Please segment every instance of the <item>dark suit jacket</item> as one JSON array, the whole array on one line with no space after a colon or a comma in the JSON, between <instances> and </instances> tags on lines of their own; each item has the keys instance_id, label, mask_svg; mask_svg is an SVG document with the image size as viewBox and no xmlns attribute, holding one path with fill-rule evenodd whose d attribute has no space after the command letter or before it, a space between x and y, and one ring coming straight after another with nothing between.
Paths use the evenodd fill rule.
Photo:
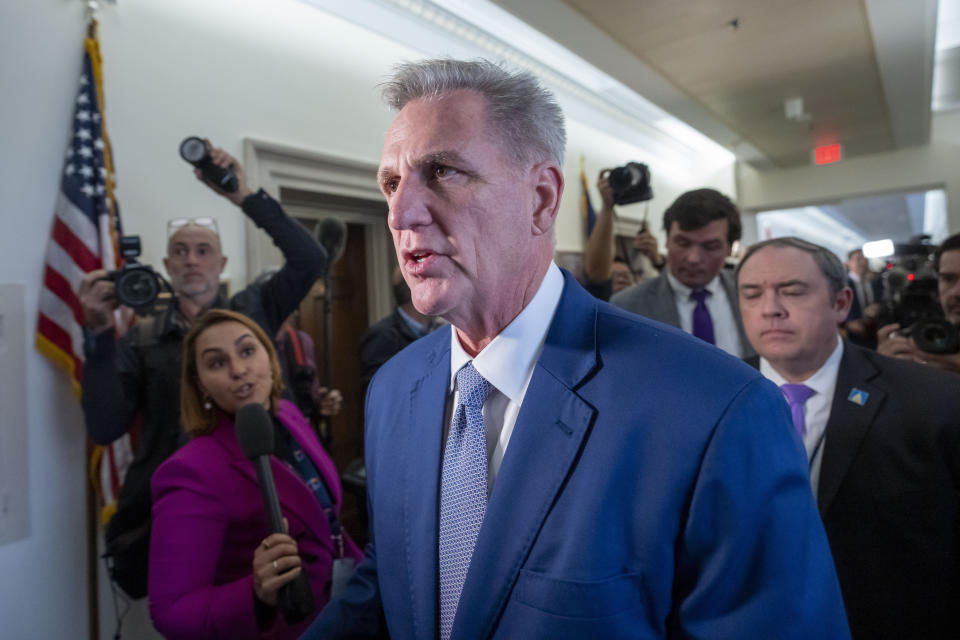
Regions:
<instances>
[{"instance_id":1,"label":"dark suit jacket","mask_svg":"<svg viewBox=\"0 0 960 640\"><path fill-rule=\"evenodd\" d=\"M681 321L676 307L675 294L664 271L655 279L628 288L613 296L610 300L611 304L629 311L678 328L681 328ZM739 308L736 282L733 272L723 268L719 273L720 282L729 301L735 318L739 339L745 358L756 355L745 334Z\"/></svg>"},{"instance_id":2,"label":"dark suit jacket","mask_svg":"<svg viewBox=\"0 0 960 640\"><path fill-rule=\"evenodd\" d=\"M744 364L682 332L596 301L566 273L564 291L528 388L492 493L466 578L451 637L458 639L619 638L845 638L848 632L832 561L810 490L803 452L789 425L789 414L778 390ZM373 380L367 402L366 442L372 541L344 597L330 603L304 638L356 638L388 633L395 640L437 637L438 503L446 397L450 379L450 326L416 342L382 367ZM637 372L653 369L657 376L640 376Z\"/></svg>"},{"instance_id":3,"label":"dark suit jacket","mask_svg":"<svg viewBox=\"0 0 960 640\"><path fill-rule=\"evenodd\" d=\"M902 360L888 358L846 342L827 427L817 500L831 546L853 635L862 639L960 638L960 376ZM857 390L868 394L862 406L848 399Z\"/></svg>"},{"instance_id":4,"label":"dark suit jacket","mask_svg":"<svg viewBox=\"0 0 960 640\"><path fill-rule=\"evenodd\" d=\"M359 352L362 390L365 396L368 385L373 376L380 367L396 354L418 338L401 315L397 308L392 313L369 327L361 337L359 345Z\"/></svg>"}]
</instances>

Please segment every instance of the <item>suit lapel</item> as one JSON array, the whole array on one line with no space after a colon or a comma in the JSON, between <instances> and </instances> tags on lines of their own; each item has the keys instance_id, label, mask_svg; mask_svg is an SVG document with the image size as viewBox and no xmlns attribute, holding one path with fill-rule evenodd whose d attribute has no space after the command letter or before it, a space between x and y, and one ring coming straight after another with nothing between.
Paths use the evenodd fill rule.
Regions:
<instances>
[{"instance_id":1,"label":"suit lapel","mask_svg":"<svg viewBox=\"0 0 960 640\"><path fill-rule=\"evenodd\" d=\"M425 364L426 374L414 383L409 399L409 411L406 425L401 425L406 449L400 458L405 466L403 477L404 520L402 524L407 556L406 562L415 638L433 638L436 634L437 605L439 484L444 428L445 401L450 381L450 326L437 330L441 335ZM403 420L403 415L397 415L398 420ZM392 452L380 452L391 456Z\"/></svg>"},{"instance_id":2,"label":"suit lapel","mask_svg":"<svg viewBox=\"0 0 960 640\"><path fill-rule=\"evenodd\" d=\"M657 317L652 318L678 328L682 328L682 325L677 306L675 293L671 287L665 271L657 278L655 285L654 299Z\"/></svg>"},{"instance_id":3,"label":"suit lapel","mask_svg":"<svg viewBox=\"0 0 960 640\"><path fill-rule=\"evenodd\" d=\"M886 392L869 382L879 374L859 348L845 341L843 355L839 369L835 391L827 426L823 457L819 478L818 505L822 516L826 515L861 444L886 396ZM866 397L862 405L850 399L854 391L866 392Z\"/></svg>"},{"instance_id":4,"label":"suit lapel","mask_svg":"<svg viewBox=\"0 0 960 640\"><path fill-rule=\"evenodd\" d=\"M720 282L727 296L729 304L734 316L739 340L744 358L748 358L756 354L746 335L740 311L738 295L735 277L729 270L723 269L720 273Z\"/></svg>"},{"instance_id":5,"label":"suit lapel","mask_svg":"<svg viewBox=\"0 0 960 640\"><path fill-rule=\"evenodd\" d=\"M564 292L526 394L488 505L461 596L451 637L460 638L486 638L491 634L512 590L520 569L575 462L595 413L594 409L579 397L574 390L598 365L595 341L596 303L565 272Z\"/></svg>"}]
</instances>

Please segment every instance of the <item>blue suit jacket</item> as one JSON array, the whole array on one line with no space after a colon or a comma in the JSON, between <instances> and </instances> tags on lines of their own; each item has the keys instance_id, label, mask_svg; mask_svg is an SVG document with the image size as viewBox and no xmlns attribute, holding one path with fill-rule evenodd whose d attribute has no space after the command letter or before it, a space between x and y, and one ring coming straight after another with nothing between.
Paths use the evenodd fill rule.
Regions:
<instances>
[{"instance_id":1,"label":"blue suit jacket","mask_svg":"<svg viewBox=\"0 0 960 640\"><path fill-rule=\"evenodd\" d=\"M487 509L454 622L452 638L846 638L849 634L833 564L809 485L805 457L780 392L746 364L681 332L594 300L566 273L564 292L526 394ZM388 362L373 379L367 401L366 455L372 535L365 559L342 598L330 603L305 638L390 637L394 639L430 639L437 634L438 500L445 400L450 376L450 327L419 340Z\"/></svg>"}]
</instances>

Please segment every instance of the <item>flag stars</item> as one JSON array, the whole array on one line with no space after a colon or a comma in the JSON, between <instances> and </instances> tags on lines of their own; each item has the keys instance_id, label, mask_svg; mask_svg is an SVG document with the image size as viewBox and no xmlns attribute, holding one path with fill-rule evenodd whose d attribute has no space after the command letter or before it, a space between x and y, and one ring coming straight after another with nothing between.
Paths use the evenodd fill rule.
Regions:
<instances>
[{"instance_id":1,"label":"flag stars","mask_svg":"<svg viewBox=\"0 0 960 640\"><path fill-rule=\"evenodd\" d=\"M93 144L94 148L98 150L102 151L105 147L103 139L98 137L99 138L96 138Z\"/></svg>"},{"instance_id":2,"label":"flag stars","mask_svg":"<svg viewBox=\"0 0 960 640\"><path fill-rule=\"evenodd\" d=\"M76 169L72 163L67 163L65 167L64 172L66 176L70 176L74 174L76 170Z\"/></svg>"},{"instance_id":3,"label":"flag stars","mask_svg":"<svg viewBox=\"0 0 960 640\"><path fill-rule=\"evenodd\" d=\"M93 123L99 124L101 120L101 116L98 112L94 111L92 115L92 119Z\"/></svg>"},{"instance_id":4,"label":"flag stars","mask_svg":"<svg viewBox=\"0 0 960 640\"><path fill-rule=\"evenodd\" d=\"M82 74L80 78L80 86L83 87L89 84L89 78L86 74Z\"/></svg>"},{"instance_id":5,"label":"flag stars","mask_svg":"<svg viewBox=\"0 0 960 640\"><path fill-rule=\"evenodd\" d=\"M80 189L81 192L85 194L88 198L93 196L95 191L93 186L89 183L85 183Z\"/></svg>"},{"instance_id":6,"label":"flag stars","mask_svg":"<svg viewBox=\"0 0 960 640\"><path fill-rule=\"evenodd\" d=\"M89 97L86 92L82 92L78 94L78 95L76 100L77 104L88 104L90 100L89 101Z\"/></svg>"},{"instance_id":7,"label":"flag stars","mask_svg":"<svg viewBox=\"0 0 960 640\"><path fill-rule=\"evenodd\" d=\"M89 179L93 177L94 172L92 167L88 165L83 165L79 170L79 172L84 178Z\"/></svg>"},{"instance_id":8,"label":"flag stars","mask_svg":"<svg viewBox=\"0 0 960 640\"><path fill-rule=\"evenodd\" d=\"M76 134L75 134L78 139L83 140L90 140L92 137L90 130L82 128L77 130Z\"/></svg>"},{"instance_id":9,"label":"flag stars","mask_svg":"<svg viewBox=\"0 0 960 640\"><path fill-rule=\"evenodd\" d=\"M91 148L87 146L81 146L78 151L79 155L83 156L85 158L90 158L93 156L93 152Z\"/></svg>"},{"instance_id":10,"label":"flag stars","mask_svg":"<svg viewBox=\"0 0 960 640\"><path fill-rule=\"evenodd\" d=\"M108 173L106 168L101 166L102 167L98 167L99 178L102 180L106 180L107 176Z\"/></svg>"},{"instance_id":11,"label":"flag stars","mask_svg":"<svg viewBox=\"0 0 960 640\"><path fill-rule=\"evenodd\" d=\"M88 122L91 118L90 112L87 110L78 110L75 118L79 121L84 122Z\"/></svg>"}]
</instances>

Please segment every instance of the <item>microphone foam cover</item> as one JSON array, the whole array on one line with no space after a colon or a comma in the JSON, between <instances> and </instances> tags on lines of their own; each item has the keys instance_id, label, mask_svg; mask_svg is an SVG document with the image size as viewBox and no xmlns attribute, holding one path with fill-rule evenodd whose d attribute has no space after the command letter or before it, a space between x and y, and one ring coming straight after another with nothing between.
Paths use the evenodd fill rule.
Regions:
<instances>
[{"instance_id":1,"label":"microphone foam cover","mask_svg":"<svg viewBox=\"0 0 960 640\"><path fill-rule=\"evenodd\" d=\"M272 420L264 406L258 403L253 403L242 406L237 412L235 418L235 433L242 451L247 458L252 460L262 455L271 455L274 451L274 429Z\"/></svg>"},{"instance_id":2,"label":"microphone foam cover","mask_svg":"<svg viewBox=\"0 0 960 640\"><path fill-rule=\"evenodd\" d=\"M328 254L328 264L331 265L339 259L344 251L347 238L347 225L342 221L333 217L328 217L321 220L316 228L316 236L318 241Z\"/></svg>"}]
</instances>

